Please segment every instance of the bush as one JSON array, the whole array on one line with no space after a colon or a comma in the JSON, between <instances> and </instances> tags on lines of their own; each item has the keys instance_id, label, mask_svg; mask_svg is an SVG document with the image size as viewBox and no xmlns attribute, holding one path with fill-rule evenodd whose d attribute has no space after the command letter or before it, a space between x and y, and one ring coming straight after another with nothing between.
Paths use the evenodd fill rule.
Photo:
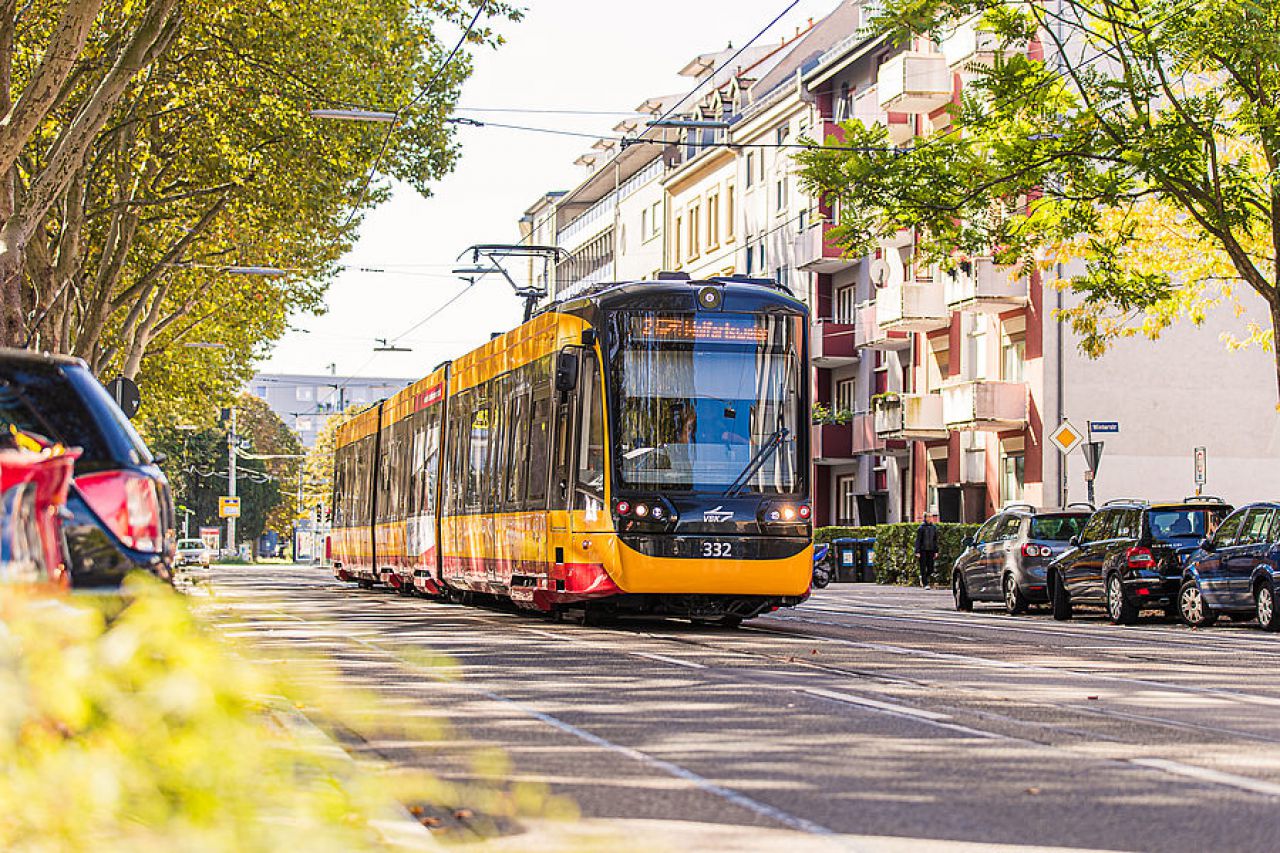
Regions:
<instances>
[{"instance_id":1,"label":"bush","mask_svg":"<svg viewBox=\"0 0 1280 853\"><path fill-rule=\"evenodd\" d=\"M887 584L918 584L920 580L918 566L915 556L915 538L919 523L898 523L878 526L876 536L876 562L877 582ZM963 550L962 540L976 532L981 525L973 524L939 523L939 551L936 561L933 582L937 584L950 584L952 566Z\"/></svg>"},{"instance_id":2,"label":"bush","mask_svg":"<svg viewBox=\"0 0 1280 853\"><path fill-rule=\"evenodd\" d=\"M850 527L828 526L815 529L814 534L814 543L819 544L827 543L837 538L875 538L877 531L876 526L856 526Z\"/></svg>"},{"instance_id":3,"label":"bush","mask_svg":"<svg viewBox=\"0 0 1280 853\"><path fill-rule=\"evenodd\" d=\"M0 803L0 850L76 850L325 851L382 849L375 823L395 814L407 797L440 796L425 777L389 776L349 760L313 729L310 738L287 721L301 706L330 720L341 709L310 704L325 695L285 683L272 666L252 663L198 624L181 595L154 582L132 581L127 599L49 599L0 587ZM343 688L343 702L356 695Z\"/></svg>"}]
</instances>

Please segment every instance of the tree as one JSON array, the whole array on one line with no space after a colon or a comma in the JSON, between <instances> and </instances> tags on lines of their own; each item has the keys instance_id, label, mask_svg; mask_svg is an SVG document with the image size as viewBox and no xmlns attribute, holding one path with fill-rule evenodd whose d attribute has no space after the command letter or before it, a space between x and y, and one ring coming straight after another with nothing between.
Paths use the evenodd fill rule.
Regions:
<instances>
[{"instance_id":1,"label":"tree","mask_svg":"<svg viewBox=\"0 0 1280 853\"><path fill-rule=\"evenodd\" d=\"M82 355L100 376L118 373L145 381L144 406L226 399L247 377L251 365L285 329L291 312L320 309L324 288L359 224L359 212L386 197L385 177L403 180L422 193L452 168L458 152L447 120L471 66L465 50L446 63L452 37L439 24L477 24L468 38L472 45L500 43L483 18L520 17L505 3L476 0L366 0L348 5L306 0L228 4L211 0L185 0L143 66L121 53L164 2L32 0L20 14L0 0L0 32L16 33L13 88L27 98L45 78L25 68L55 50L71 60L57 103L28 133L10 174L19 188L38 185L57 166L57 189L50 203L32 206L20 192L18 212L0 217L25 236L5 243L11 259L20 256L21 284L8 283L0 315L0 341ZM127 61L134 74L118 89L102 122L75 124L75 115L92 105L100 66ZM395 129L355 122L327 122L310 117L311 108L358 106L399 110ZM60 9L81 37L65 46L52 27L21 26L34 16L53 21ZM226 267L266 264L289 272L269 279L227 275ZM80 156L56 161L60 138L72 135ZM182 343L215 340L224 350L191 352Z\"/></svg>"},{"instance_id":2,"label":"tree","mask_svg":"<svg viewBox=\"0 0 1280 853\"><path fill-rule=\"evenodd\" d=\"M802 178L808 188L841 210L834 236L852 253L861 253L901 227L917 229L921 257L951 265L967 255L991 255L1004 264L1044 265L1066 257L1081 258L1085 271L1068 282L1083 303L1068 315L1089 353L1098 354L1114 337L1142 332L1154 336L1181 316L1197 322L1210 302L1234 299L1237 286L1252 289L1269 305L1269 316L1244 339L1276 350L1274 336L1280 321L1280 274L1275 259L1280 237L1280 39L1280 0L1063 0L1062 4L1008 3L1001 0L888 0L874 26L901 44L916 33L937 38L973 15L1002 47L988 65L968 69L973 78L947 127L907 149L893 150L884 128L850 121L832 146L801 152Z\"/></svg>"},{"instance_id":3,"label":"tree","mask_svg":"<svg viewBox=\"0 0 1280 853\"><path fill-rule=\"evenodd\" d=\"M318 505L331 510L334 474L334 457L337 430L357 414L368 407L355 405L328 417L318 433L314 446L307 452L305 463L302 509L305 513Z\"/></svg>"},{"instance_id":4,"label":"tree","mask_svg":"<svg viewBox=\"0 0 1280 853\"><path fill-rule=\"evenodd\" d=\"M264 400L247 393L239 396L235 403L237 410L237 432L250 443L244 458L250 461L262 461L262 471L271 477L278 493L277 502L267 508L265 528L286 534L291 531L301 510L298 500L302 481L305 453L301 442ZM257 455L291 458L252 460Z\"/></svg>"}]
</instances>

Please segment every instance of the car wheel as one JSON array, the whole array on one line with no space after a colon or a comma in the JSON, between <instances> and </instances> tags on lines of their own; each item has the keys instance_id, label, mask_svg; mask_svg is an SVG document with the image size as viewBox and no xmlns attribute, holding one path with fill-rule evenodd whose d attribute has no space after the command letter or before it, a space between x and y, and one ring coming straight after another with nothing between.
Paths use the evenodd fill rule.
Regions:
<instances>
[{"instance_id":1,"label":"car wheel","mask_svg":"<svg viewBox=\"0 0 1280 853\"><path fill-rule=\"evenodd\" d=\"M723 617L719 620L719 624L723 627L730 629L736 629L740 627L744 621L741 616L731 615Z\"/></svg>"},{"instance_id":2,"label":"car wheel","mask_svg":"<svg viewBox=\"0 0 1280 853\"><path fill-rule=\"evenodd\" d=\"M954 604L956 611L972 611L973 607L973 602L968 592L962 573L958 571L954 573L952 583Z\"/></svg>"},{"instance_id":3,"label":"car wheel","mask_svg":"<svg viewBox=\"0 0 1280 853\"><path fill-rule=\"evenodd\" d=\"M1280 611L1277 610L1274 583L1264 580L1255 591L1255 601L1259 625L1266 630L1274 632L1280 630Z\"/></svg>"},{"instance_id":4,"label":"car wheel","mask_svg":"<svg viewBox=\"0 0 1280 853\"><path fill-rule=\"evenodd\" d=\"M1122 583L1118 574L1113 573L1107 579L1107 608L1109 617L1114 624L1121 625L1131 624L1136 620L1138 613L1137 608L1125 598Z\"/></svg>"},{"instance_id":5,"label":"car wheel","mask_svg":"<svg viewBox=\"0 0 1280 853\"><path fill-rule=\"evenodd\" d=\"M1007 612L1011 615L1018 615L1023 613L1028 609L1029 601L1019 587L1016 580L1012 574L1006 574L1003 583L1004 602Z\"/></svg>"},{"instance_id":6,"label":"car wheel","mask_svg":"<svg viewBox=\"0 0 1280 853\"><path fill-rule=\"evenodd\" d=\"M1218 613L1206 605L1202 594L1196 581L1192 579L1184 582L1179 592L1178 603L1179 613L1182 619L1187 625L1197 628L1211 626L1218 619Z\"/></svg>"},{"instance_id":7,"label":"car wheel","mask_svg":"<svg viewBox=\"0 0 1280 853\"><path fill-rule=\"evenodd\" d=\"M1049 581L1052 615L1055 620L1064 621L1071 619L1073 608L1065 584L1059 575L1055 573L1050 575Z\"/></svg>"}]
</instances>

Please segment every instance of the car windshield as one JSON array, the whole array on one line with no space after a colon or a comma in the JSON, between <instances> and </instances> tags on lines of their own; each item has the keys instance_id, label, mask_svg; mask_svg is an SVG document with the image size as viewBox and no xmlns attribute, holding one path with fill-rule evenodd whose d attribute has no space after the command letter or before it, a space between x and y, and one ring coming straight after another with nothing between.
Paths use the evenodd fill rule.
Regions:
<instances>
[{"instance_id":1,"label":"car windshield","mask_svg":"<svg viewBox=\"0 0 1280 853\"><path fill-rule=\"evenodd\" d=\"M1152 536L1160 540L1200 539L1211 533L1226 512L1225 508L1169 508L1149 510L1148 521Z\"/></svg>"},{"instance_id":2,"label":"car windshield","mask_svg":"<svg viewBox=\"0 0 1280 853\"><path fill-rule=\"evenodd\" d=\"M178 541L177 547L184 550L191 549L204 549L204 541L197 539L184 539Z\"/></svg>"},{"instance_id":3,"label":"car windshield","mask_svg":"<svg viewBox=\"0 0 1280 853\"><path fill-rule=\"evenodd\" d=\"M1029 538L1035 540L1058 542L1067 542L1073 537L1079 535L1090 516L1086 514L1075 514L1071 515L1047 515L1037 516L1032 519Z\"/></svg>"},{"instance_id":4,"label":"car windshield","mask_svg":"<svg viewBox=\"0 0 1280 853\"><path fill-rule=\"evenodd\" d=\"M801 409L805 389L799 354L802 319L798 316L716 313L625 312L615 316L613 327L619 344L612 350L612 392L616 399L615 454L620 481L628 486L685 490L724 490L738 481L742 491L786 495L804 489L805 469L798 459L802 428Z\"/></svg>"}]
</instances>

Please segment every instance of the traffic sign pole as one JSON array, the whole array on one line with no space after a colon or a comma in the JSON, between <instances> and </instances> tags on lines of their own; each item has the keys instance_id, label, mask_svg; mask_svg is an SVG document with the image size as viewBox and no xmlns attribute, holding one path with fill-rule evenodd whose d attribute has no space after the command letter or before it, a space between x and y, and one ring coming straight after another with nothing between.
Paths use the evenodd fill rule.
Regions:
<instances>
[{"instance_id":1,"label":"traffic sign pole","mask_svg":"<svg viewBox=\"0 0 1280 853\"><path fill-rule=\"evenodd\" d=\"M228 437L228 496L235 497L237 493L237 445L238 437L236 433L236 409L233 405L230 410L230 419ZM237 519L235 515L227 517L227 543L233 558L237 555L236 525Z\"/></svg>"}]
</instances>

